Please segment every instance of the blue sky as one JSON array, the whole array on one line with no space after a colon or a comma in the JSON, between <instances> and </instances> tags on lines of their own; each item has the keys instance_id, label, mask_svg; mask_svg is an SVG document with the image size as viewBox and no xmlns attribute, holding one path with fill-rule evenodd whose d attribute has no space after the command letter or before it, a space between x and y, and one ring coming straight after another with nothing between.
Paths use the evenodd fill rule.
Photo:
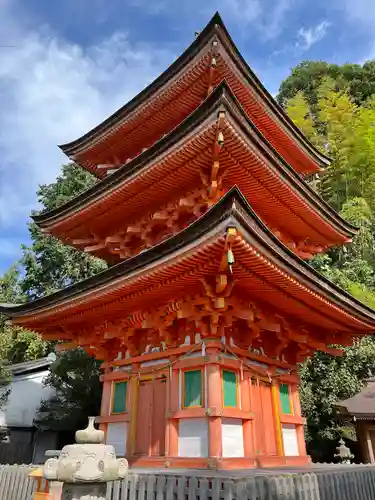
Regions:
<instances>
[{"instance_id":1,"label":"blue sky","mask_svg":"<svg viewBox=\"0 0 375 500\"><path fill-rule=\"evenodd\" d=\"M335 63L354 62L361 63L375 56L375 0L234 0L0 0L0 113L0 274L20 256L20 243L28 243L27 223L30 210L37 207L36 192L38 184L54 181L64 157L55 146L76 138L116 110L163 71L194 40L194 32L202 29L216 10L220 12L232 36L248 62L270 91L275 94L281 81L299 61L309 59L320 59Z\"/></svg>"}]
</instances>

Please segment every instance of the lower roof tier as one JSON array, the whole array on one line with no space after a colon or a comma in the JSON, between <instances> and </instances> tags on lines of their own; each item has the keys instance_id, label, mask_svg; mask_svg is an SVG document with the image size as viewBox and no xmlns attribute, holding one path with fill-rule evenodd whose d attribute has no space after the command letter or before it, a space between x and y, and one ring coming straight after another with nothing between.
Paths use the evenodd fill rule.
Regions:
<instances>
[{"instance_id":1,"label":"lower roof tier","mask_svg":"<svg viewBox=\"0 0 375 500\"><path fill-rule=\"evenodd\" d=\"M260 217L290 248L306 259L330 247L350 241L355 229L345 221L307 185L281 157L247 117L229 87L224 81L195 112L162 140L118 171L67 203L53 210L34 217L35 221L42 229L69 244L112 262L131 256L153 245L185 227L202 213L227 190L237 185Z\"/></svg>"},{"instance_id":2,"label":"lower roof tier","mask_svg":"<svg viewBox=\"0 0 375 500\"><path fill-rule=\"evenodd\" d=\"M233 188L203 216L185 230L155 247L108 269L95 276L47 297L28 303L14 306L4 305L0 307L0 312L11 317L13 324L36 330L49 340L64 340L84 347L99 358L109 360L125 349L133 355L139 354L149 344L164 342L168 345L179 345L181 338L189 332L199 332L202 337L218 338L229 336L241 347L254 347L263 349L266 355L283 357L291 365L318 350L337 353L328 346L332 344L349 345L353 338L375 332L375 312L327 280L285 247L267 228L252 210L238 189Z\"/></svg>"}]
</instances>

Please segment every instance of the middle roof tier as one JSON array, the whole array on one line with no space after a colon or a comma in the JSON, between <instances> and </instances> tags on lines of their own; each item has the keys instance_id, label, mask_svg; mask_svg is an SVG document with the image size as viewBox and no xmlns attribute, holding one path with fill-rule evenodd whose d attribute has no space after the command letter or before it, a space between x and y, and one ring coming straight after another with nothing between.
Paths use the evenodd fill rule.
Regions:
<instances>
[{"instance_id":1,"label":"middle roof tier","mask_svg":"<svg viewBox=\"0 0 375 500\"><path fill-rule=\"evenodd\" d=\"M202 215L230 189L236 184L259 216L281 241L299 256L306 259L333 246L349 242L357 230L336 213L284 160L252 123L227 85L224 81L187 119L149 149L64 205L34 217L35 221L43 231L57 237L64 242L113 263L136 254L177 233Z\"/></svg>"}]
</instances>

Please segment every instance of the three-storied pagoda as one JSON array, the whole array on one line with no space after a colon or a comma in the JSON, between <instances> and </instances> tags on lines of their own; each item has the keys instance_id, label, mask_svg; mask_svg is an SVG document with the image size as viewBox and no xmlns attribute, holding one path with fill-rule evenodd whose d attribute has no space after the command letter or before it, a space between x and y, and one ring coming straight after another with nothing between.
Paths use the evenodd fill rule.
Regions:
<instances>
[{"instance_id":1,"label":"three-storied pagoda","mask_svg":"<svg viewBox=\"0 0 375 500\"><path fill-rule=\"evenodd\" d=\"M305 261L318 253L350 241L356 230L336 214L303 180L304 175L318 172L330 161L316 150L293 124L246 65L217 14L181 57L162 75L119 111L81 138L61 147L68 157L100 178L97 184L61 207L34 217L39 227L66 243L107 261L111 267L98 275L35 302L0 309L11 317L14 324L39 331L46 340L64 340L66 349L80 346L104 362L102 407L99 421L108 439L134 466L226 468L261 467L308 464L298 392L298 363L317 350L339 355L340 351L329 345L350 345L355 337L375 331L375 313L315 272Z\"/></svg>"}]
</instances>

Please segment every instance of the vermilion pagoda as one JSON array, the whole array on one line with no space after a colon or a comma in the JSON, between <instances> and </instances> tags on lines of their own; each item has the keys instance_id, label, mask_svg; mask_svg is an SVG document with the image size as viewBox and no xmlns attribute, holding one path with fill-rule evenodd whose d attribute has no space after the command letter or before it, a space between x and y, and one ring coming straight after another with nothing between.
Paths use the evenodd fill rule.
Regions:
<instances>
[{"instance_id":1,"label":"vermilion pagoda","mask_svg":"<svg viewBox=\"0 0 375 500\"><path fill-rule=\"evenodd\" d=\"M248 67L229 36L218 13L183 55L160 77L124 107L85 136L61 148L74 161L100 178L95 186L59 208L35 217L39 227L70 245L107 260L111 266L99 275L32 303L2 308L15 324L39 331L46 340L65 340L65 349L80 346L103 361L103 394L100 421L109 442L135 466L212 468L239 468L308 464L298 392L298 363L317 350L340 355L330 344L351 345L353 338L375 331L375 313L315 272L303 261L333 246L349 242L356 230L343 220L303 181L303 175L320 171L330 161L317 151L285 115Z\"/></svg>"}]
</instances>

